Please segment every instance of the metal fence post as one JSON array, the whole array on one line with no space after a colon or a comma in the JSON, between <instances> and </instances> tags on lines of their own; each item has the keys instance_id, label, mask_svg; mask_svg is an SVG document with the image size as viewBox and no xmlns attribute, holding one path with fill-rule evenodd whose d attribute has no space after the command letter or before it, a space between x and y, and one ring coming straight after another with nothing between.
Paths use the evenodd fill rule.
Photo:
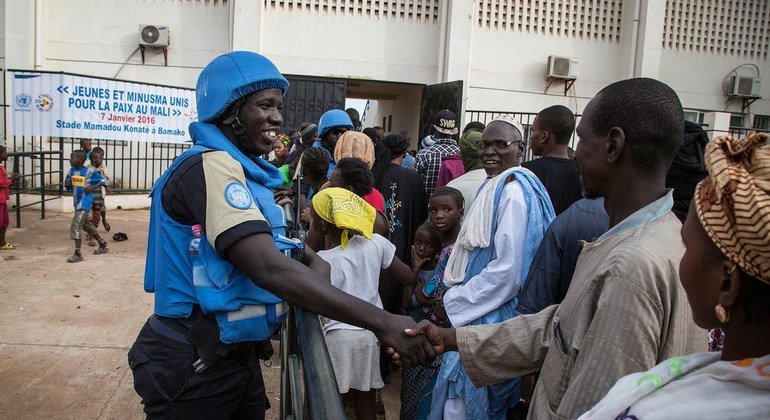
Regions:
<instances>
[{"instance_id":1,"label":"metal fence post","mask_svg":"<svg viewBox=\"0 0 770 420\"><path fill-rule=\"evenodd\" d=\"M45 219L45 173L46 175L45 168L45 156L41 154L40 161L40 180L41 202L41 219Z\"/></svg>"},{"instance_id":2,"label":"metal fence post","mask_svg":"<svg viewBox=\"0 0 770 420\"><path fill-rule=\"evenodd\" d=\"M20 212L21 204L20 200L21 194L20 195L21 189L19 184L21 179L20 177L17 181L16 192L16 227L19 228L21 227L21 223ZM13 169L14 173L18 172L19 164L19 157L14 155L14 162Z\"/></svg>"}]
</instances>

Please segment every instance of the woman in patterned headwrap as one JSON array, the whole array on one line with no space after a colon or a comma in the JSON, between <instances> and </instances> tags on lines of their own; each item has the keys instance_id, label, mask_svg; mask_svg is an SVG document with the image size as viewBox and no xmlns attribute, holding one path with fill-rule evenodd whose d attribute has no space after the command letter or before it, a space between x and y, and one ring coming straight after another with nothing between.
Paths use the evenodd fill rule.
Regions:
<instances>
[{"instance_id":1,"label":"woman in patterned headwrap","mask_svg":"<svg viewBox=\"0 0 770 420\"><path fill-rule=\"evenodd\" d=\"M629 375L621 379L595 407L581 417L586 419L697 418L770 418L770 148L762 147L768 138L767 133L749 133L748 138L719 137L707 145L705 159L710 176L698 184L682 233L686 251L680 264L680 279L687 294L695 322L703 328L722 328L726 334L722 352L698 353L670 359L648 371Z\"/></svg>"}]
</instances>

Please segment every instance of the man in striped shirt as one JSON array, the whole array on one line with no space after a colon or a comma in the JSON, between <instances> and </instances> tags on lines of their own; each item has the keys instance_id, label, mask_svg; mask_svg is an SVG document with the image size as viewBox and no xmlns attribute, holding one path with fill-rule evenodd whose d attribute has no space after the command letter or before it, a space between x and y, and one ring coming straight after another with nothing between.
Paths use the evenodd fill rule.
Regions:
<instances>
[{"instance_id":1,"label":"man in striped shirt","mask_svg":"<svg viewBox=\"0 0 770 420\"><path fill-rule=\"evenodd\" d=\"M435 188L439 175L442 160L446 157L456 154L460 152L457 142L453 138L458 132L456 114L449 110L445 109L437 112L433 126L437 139L433 145L424 149L420 150L415 159L415 170L422 176L426 193L426 197L430 197Z\"/></svg>"}]
</instances>

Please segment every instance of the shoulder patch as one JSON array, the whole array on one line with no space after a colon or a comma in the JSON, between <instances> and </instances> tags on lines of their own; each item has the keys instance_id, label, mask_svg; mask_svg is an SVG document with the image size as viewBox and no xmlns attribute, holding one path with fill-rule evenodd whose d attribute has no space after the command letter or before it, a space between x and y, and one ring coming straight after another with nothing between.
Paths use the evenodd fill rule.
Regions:
<instances>
[{"instance_id":1,"label":"shoulder patch","mask_svg":"<svg viewBox=\"0 0 770 420\"><path fill-rule=\"evenodd\" d=\"M244 185L238 182L232 182L226 186L224 194L226 200L229 205L237 209L244 210L250 208L253 200L249 191Z\"/></svg>"}]
</instances>

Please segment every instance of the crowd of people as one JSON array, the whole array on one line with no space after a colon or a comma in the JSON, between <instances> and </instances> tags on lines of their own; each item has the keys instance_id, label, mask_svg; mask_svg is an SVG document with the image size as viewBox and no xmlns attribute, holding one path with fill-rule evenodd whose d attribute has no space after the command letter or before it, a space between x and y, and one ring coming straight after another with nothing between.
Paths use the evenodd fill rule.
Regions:
<instances>
[{"instance_id":1,"label":"crowd of people","mask_svg":"<svg viewBox=\"0 0 770 420\"><path fill-rule=\"evenodd\" d=\"M155 308L128 355L136 387L148 417L263 418L268 405L259 365L259 342L270 339L285 317L286 302L319 313L338 386L351 419L382 418L380 390L396 373L401 375L401 419L606 418L758 418L770 414L770 341L761 339L770 330L770 209L767 134L752 134L743 140L723 136L709 143L702 129L686 125L676 92L659 81L641 78L611 83L586 105L579 126L569 108L554 105L541 111L528 131L511 115L499 115L486 124L471 122L460 131L456 112L446 109L435 114L432 134L412 157L408 132L387 133L380 127L362 127L356 110L329 110L318 119L281 132L281 106L288 82L268 59L254 53L234 52L218 57L201 72L197 91L198 121L189 126L194 146L177 158L153 187L145 289L155 294ZM90 173L89 187L99 185L98 171L84 168L82 152L74 152L72 170ZM305 244L287 238L288 231L307 230ZM568 145L575 130L580 140L572 158ZM285 217L284 206L298 209L299 218ZM522 163L527 146L538 159ZM720 337L713 352L708 352L709 337ZM98 241L99 237L85 222L81 226Z\"/></svg>"}]
</instances>

